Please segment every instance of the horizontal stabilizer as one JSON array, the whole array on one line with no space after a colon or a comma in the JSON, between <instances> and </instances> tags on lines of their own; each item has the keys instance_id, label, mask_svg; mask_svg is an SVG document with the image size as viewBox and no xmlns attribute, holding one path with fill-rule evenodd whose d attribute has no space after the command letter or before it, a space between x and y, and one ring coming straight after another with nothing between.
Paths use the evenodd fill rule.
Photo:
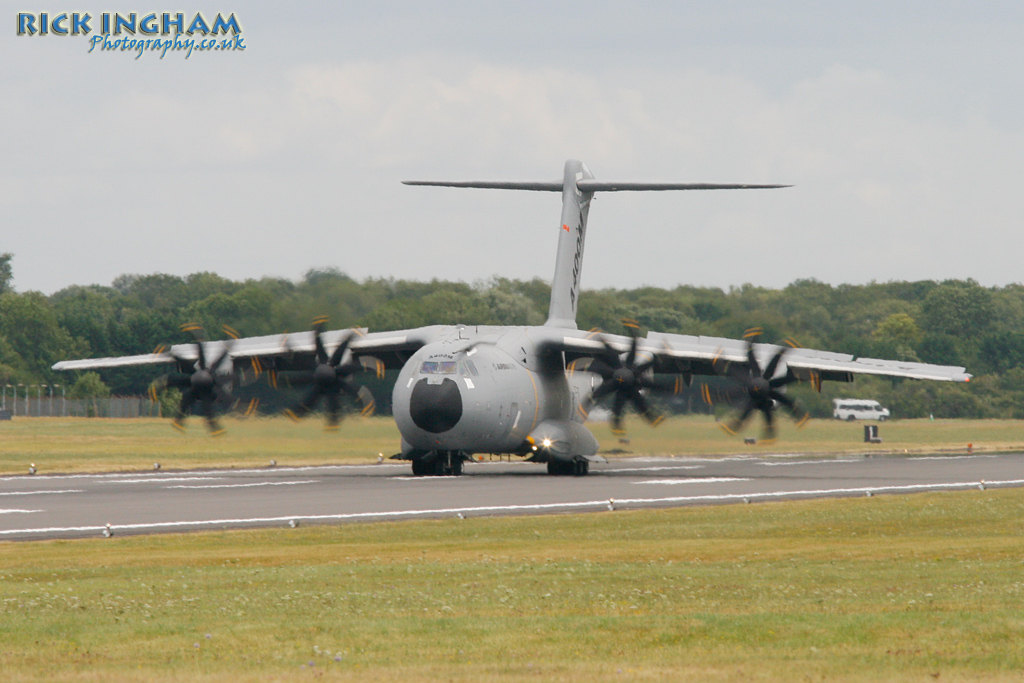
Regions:
<instances>
[{"instance_id":1,"label":"horizontal stabilizer","mask_svg":"<svg viewBox=\"0 0 1024 683\"><path fill-rule=\"evenodd\" d=\"M727 184L705 183L660 183L599 181L591 179L581 179L576 182L577 189L582 192L625 191L711 190L742 189L773 189L791 187L791 185L767 184ZM405 185L422 186L436 186L466 188L521 190L559 192L563 191L563 182L527 181L402 181Z\"/></svg>"},{"instance_id":2,"label":"horizontal stabilizer","mask_svg":"<svg viewBox=\"0 0 1024 683\"><path fill-rule=\"evenodd\" d=\"M438 186L468 188L521 190L561 192L563 188L563 182L523 181L402 181L405 185L424 186Z\"/></svg>"},{"instance_id":3,"label":"horizontal stabilizer","mask_svg":"<svg viewBox=\"0 0 1024 683\"><path fill-rule=\"evenodd\" d=\"M725 184L703 183L655 183L633 182L614 182L583 179L577 182L578 190L585 192L610 191L657 191L680 190L712 190L735 189L773 189L791 187L791 185L765 184Z\"/></svg>"}]
</instances>

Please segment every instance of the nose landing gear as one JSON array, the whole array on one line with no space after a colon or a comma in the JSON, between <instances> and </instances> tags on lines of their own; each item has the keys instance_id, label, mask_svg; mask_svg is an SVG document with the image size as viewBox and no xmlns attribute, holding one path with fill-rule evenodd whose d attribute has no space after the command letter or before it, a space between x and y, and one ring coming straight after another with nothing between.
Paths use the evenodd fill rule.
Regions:
<instances>
[{"instance_id":1,"label":"nose landing gear","mask_svg":"<svg viewBox=\"0 0 1024 683\"><path fill-rule=\"evenodd\" d=\"M463 472L463 466L467 456L460 451L439 451L429 453L423 457L412 459L412 471L415 476L461 476Z\"/></svg>"}]
</instances>

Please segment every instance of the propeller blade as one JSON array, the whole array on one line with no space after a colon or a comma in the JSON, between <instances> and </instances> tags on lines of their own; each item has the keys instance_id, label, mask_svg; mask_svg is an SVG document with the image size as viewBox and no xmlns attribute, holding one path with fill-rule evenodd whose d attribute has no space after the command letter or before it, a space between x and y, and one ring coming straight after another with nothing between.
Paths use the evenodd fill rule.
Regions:
<instances>
[{"instance_id":1,"label":"propeller blade","mask_svg":"<svg viewBox=\"0 0 1024 683\"><path fill-rule=\"evenodd\" d=\"M665 419L663 415L652 407L647 400L639 390L634 390L633 394L629 397L638 413L649 423L655 426L661 423Z\"/></svg>"},{"instance_id":2,"label":"propeller blade","mask_svg":"<svg viewBox=\"0 0 1024 683\"><path fill-rule=\"evenodd\" d=\"M631 368L635 365L638 337L633 332L631 345L624 365Z\"/></svg>"},{"instance_id":3,"label":"propeller blade","mask_svg":"<svg viewBox=\"0 0 1024 683\"><path fill-rule=\"evenodd\" d=\"M601 341L604 347L601 357L605 364L613 370L623 367L623 364L618 351L606 340L602 337Z\"/></svg>"},{"instance_id":4,"label":"propeller blade","mask_svg":"<svg viewBox=\"0 0 1024 683\"><path fill-rule=\"evenodd\" d=\"M755 354L753 342L748 340L747 349L747 359L749 370L752 375L763 376L762 372Z\"/></svg>"},{"instance_id":5,"label":"propeller blade","mask_svg":"<svg viewBox=\"0 0 1024 683\"><path fill-rule=\"evenodd\" d=\"M191 389L186 389L182 394L177 413L174 420L180 426L189 413L191 407L196 400L194 393Z\"/></svg>"},{"instance_id":6,"label":"propeller blade","mask_svg":"<svg viewBox=\"0 0 1024 683\"><path fill-rule=\"evenodd\" d=\"M762 441L770 443L776 440L773 413L772 409L765 409L761 411L765 422L762 434Z\"/></svg>"},{"instance_id":7,"label":"propeller blade","mask_svg":"<svg viewBox=\"0 0 1024 683\"><path fill-rule=\"evenodd\" d=\"M723 428L733 435L737 434L742 428L756 408L752 401L748 401L740 415L734 418L728 424L723 424Z\"/></svg>"},{"instance_id":8,"label":"propeller blade","mask_svg":"<svg viewBox=\"0 0 1024 683\"><path fill-rule=\"evenodd\" d=\"M384 363L376 357L370 356L360 356L357 361L363 371L375 373L377 379L384 379L386 368Z\"/></svg>"},{"instance_id":9,"label":"propeller blade","mask_svg":"<svg viewBox=\"0 0 1024 683\"><path fill-rule=\"evenodd\" d=\"M229 358L230 352L230 345L225 344L225 348L210 367L210 373L216 373L225 360Z\"/></svg>"},{"instance_id":10,"label":"propeller blade","mask_svg":"<svg viewBox=\"0 0 1024 683\"><path fill-rule=\"evenodd\" d=\"M336 393L331 393L326 396L327 412L327 429L336 429L340 422L341 417L340 404L340 396Z\"/></svg>"},{"instance_id":11,"label":"propeller blade","mask_svg":"<svg viewBox=\"0 0 1024 683\"><path fill-rule=\"evenodd\" d=\"M181 389L187 388L191 386L191 381L189 375L180 374L176 376L170 376L166 379L165 386Z\"/></svg>"},{"instance_id":12,"label":"propeller blade","mask_svg":"<svg viewBox=\"0 0 1024 683\"><path fill-rule=\"evenodd\" d=\"M315 327L313 332L316 350L316 360L319 365L328 361L328 355L324 346L321 335L322 330L322 326Z\"/></svg>"},{"instance_id":13,"label":"propeller blade","mask_svg":"<svg viewBox=\"0 0 1024 683\"><path fill-rule=\"evenodd\" d=\"M216 418L214 406L214 398L211 397L201 401L202 409L207 427L213 436L218 436L226 432L220 425Z\"/></svg>"},{"instance_id":14,"label":"propeller blade","mask_svg":"<svg viewBox=\"0 0 1024 683\"><path fill-rule=\"evenodd\" d=\"M763 375L765 379L771 380L774 376L777 370L778 365L782 358L788 351L790 347L782 347L772 358Z\"/></svg>"},{"instance_id":15,"label":"propeller blade","mask_svg":"<svg viewBox=\"0 0 1024 683\"><path fill-rule=\"evenodd\" d=\"M296 419L302 418L311 411L318 401L321 395L321 389L315 385L299 403L288 411L289 417Z\"/></svg>"},{"instance_id":16,"label":"propeller blade","mask_svg":"<svg viewBox=\"0 0 1024 683\"><path fill-rule=\"evenodd\" d=\"M769 386L773 389L785 386L800 380L791 370L787 374L781 377L777 377L769 380Z\"/></svg>"},{"instance_id":17,"label":"propeller blade","mask_svg":"<svg viewBox=\"0 0 1024 683\"><path fill-rule=\"evenodd\" d=\"M207 367L204 347L202 341L197 341L196 344L198 354L198 358L199 368L206 371Z\"/></svg>"},{"instance_id":18,"label":"propeller blade","mask_svg":"<svg viewBox=\"0 0 1024 683\"><path fill-rule=\"evenodd\" d=\"M615 392L617 388L611 381L603 381L591 394L591 400L595 403L606 396Z\"/></svg>"},{"instance_id":19,"label":"propeller blade","mask_svg":"<svg viewBox=\"0 0 1024 683\"><path fill-rule=\"evenodd\" d=\"M360 386L358 393L359 399L363 406L361 411L361 415L366 416L372 415L375 411L375 400L372 393L364 386Z\"/></svg>"},{"instance_id":20,"label":"propeller blade","mask_svg":"<svg viewBox=\"0 0 1024 683\"><path fill-rule=\"evenodd\" d=\"M615 392L615 396L613 401L612 420L612 432L615 434L622 434L626 432L622 427L622 418L624 411L627 396L621 392Z\"/></svg>"},{"instance_id":21,"label":"propeller blade","mask_svg":"<svg viewBox=\"0 0 1024 683\"><path fill-rule=\"evenodd\" d=\"M280 378L285 380L291 385L305 385L314 383L315 380L313 371L286 371L277 374Z\"/></svg>"},{"instance_id":22,"label":"propeller blade","mask_svg":"<svg viewBox=\"0 0 1024 683\"><path fill-rule=\"evenodd\" d=\"M634 374L638 377L644 374L654 366L656 359L653 357L641 363L636 365L633 369Z\"/></svg>"},{"instance_id":23,"label":"propeller blade","mask_svg":"<svg viewBox=\"0 0 1024 683\"><path fill-rule=\"evenodd\" d=\"M774 400L778 401L797 423L798 428L802 428L810 418L810 414L801 406L792 399L781 392L773 391L769 394Z\"/></svg>"},{"instance_id":24,"label":"propeller blade","mask_svg":"<svg viewBox=\"0 0 1024 683\"><path fill-rule=\"evenodd\" d=\"M598 358L595 358L588 364L587 371L597 374L602 377L603 380L608 380L613 376L615 369L606 364L605 362Z\"/></svg>"},{"instance_id":25,"label":"propeller blade","mask_svg":"<svg viewBox=\"0 0 1024 683\"><path fill-rule=\"evenodd\" d=\"M328 362L333 367L337 367L341 361L343 356L351 341L352 335L348 333L342 340L331 356Z\"/></svg>"}]
</instances>

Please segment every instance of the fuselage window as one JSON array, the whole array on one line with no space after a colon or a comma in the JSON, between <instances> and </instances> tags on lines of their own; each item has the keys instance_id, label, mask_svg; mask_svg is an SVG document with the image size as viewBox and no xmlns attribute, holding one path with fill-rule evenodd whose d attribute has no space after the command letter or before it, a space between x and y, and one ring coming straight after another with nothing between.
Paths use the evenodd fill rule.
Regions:
<instances>
[{"instance_id":1,"label":"fuselage window","mask_svg":"<svg viewBox=\"0 0 1024 683\"><path fill-rule=\"evenodd\" d=\"M421 374L455 374L457 371L457 363L454 361L425 361L422 365L420 370Z\"/></svg>"}]
</instances>

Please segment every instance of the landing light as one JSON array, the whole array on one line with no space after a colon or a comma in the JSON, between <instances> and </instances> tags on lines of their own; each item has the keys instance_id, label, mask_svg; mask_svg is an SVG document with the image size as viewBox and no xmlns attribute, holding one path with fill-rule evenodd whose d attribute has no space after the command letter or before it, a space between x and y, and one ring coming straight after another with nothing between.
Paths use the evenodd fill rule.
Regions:
<instances>
[{"instance_id":1,"label":"landing light","mask_svg":"<svg viewBox=\"0 0 1024 683\"><path fill-rule=\"evenodd\" d=\"M542 444L544 448L550 448L550 447L552 443L551 439L547 438L543 439Z\"/></svg>"}]
</instances>

